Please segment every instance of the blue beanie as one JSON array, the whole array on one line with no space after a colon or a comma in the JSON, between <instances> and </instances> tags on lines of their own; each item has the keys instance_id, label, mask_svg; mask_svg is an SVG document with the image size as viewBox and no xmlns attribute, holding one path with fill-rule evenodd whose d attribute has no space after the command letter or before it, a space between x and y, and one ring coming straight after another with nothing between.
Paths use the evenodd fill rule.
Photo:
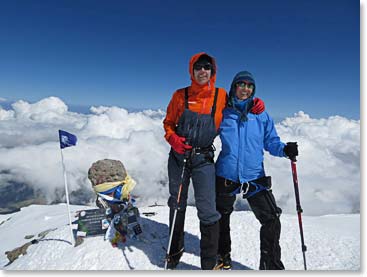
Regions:
<instances>
[{"instance_id":1,"label":"blue beanie","mask_svg":"<svg viewBox=\"0 0 367 277\"><path fill-rule=\"evenodd\" d=\"M252 83L255 84L255 81L253 76L250 72L246 71L242 71L238 73L234 76L233 82L236 83L240 81L247 81Z\"/></svg>"},{"instance_id":2,"label":"blue beanie","mask_svg":"<svg viewBox=\"0 0 367 277\"><path fill-rule=\"evenodd\" d=\"M241 81L245 81L253 83L254 85L253 93L252 93L251 97L252 99L255 94L255 91L256 87L255 80L253 76L250 72L246 71L242 71L238 73L237 73L233 79L230 90L229 95L230 101L234 96L235 98L236 90L235 84Z\"/></svg>"}]
</instances>

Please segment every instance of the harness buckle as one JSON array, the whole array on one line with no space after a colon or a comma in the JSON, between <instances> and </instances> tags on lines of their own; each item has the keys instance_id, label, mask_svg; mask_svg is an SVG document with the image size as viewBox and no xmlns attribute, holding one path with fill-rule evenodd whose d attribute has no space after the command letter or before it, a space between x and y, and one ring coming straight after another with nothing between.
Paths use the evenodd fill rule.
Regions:
<instances>
[{"instance_id":1,"label":"harness buckle","mask_svg":"<svg viewBox=\"0 0 367 277\"><path fill-rule=\"evenodd\" d=\"M250 188L250 183L248 182L243 182L245 183L241 183L241 186L240 191L244 192L243 193L243 194L247 194ZM244 185L246 185L246 187L244 190Z\"/></svg>"}]
</instances>

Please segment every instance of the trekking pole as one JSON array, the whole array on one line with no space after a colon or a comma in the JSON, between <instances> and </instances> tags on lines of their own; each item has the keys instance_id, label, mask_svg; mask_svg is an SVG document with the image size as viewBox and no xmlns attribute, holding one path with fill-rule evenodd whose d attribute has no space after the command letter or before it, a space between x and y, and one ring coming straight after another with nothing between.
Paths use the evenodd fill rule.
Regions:
<instances>
[{"instance_id":1,"label":"trekking pole","mask_svg":"<svg viewBox=\"0 0 367 277\"><path fill-rule=\"evenodd\" d=\"M291 166L293 179L295 194L296 202L296 206L298 217L299 226L300 232L301 241L303 256L304 265L304 269L307 270L305 253L307 249L306 245L304 243L304 237L303 232L302 219L301 214L303 211L300 204L300 199L299 195L298 182L297 172L296 165L296 157L292 157L294 158L291 158Z\"/></svg>"},{"instance_id":2,"label":"trekking pole","mask_svg":"<svg viewBox=\"0 0 367 277\"><path fill-rule=\"evenodd\" d=\"M173 235L176 219L178 209L180 202L181 194L183 187L183 180L186 167L186 164L189 157L190 153L189 151L185 151L183 163L183 167L180 179L180 184L177 199L177 205L174 211L174 214L172 222L172 226L170 234L169 241L166 254L165 264L164 269L167 270L168 258L171 246ZM185 142L185 144L188 144L188 142Z\"/></svg>"}]
</instances>

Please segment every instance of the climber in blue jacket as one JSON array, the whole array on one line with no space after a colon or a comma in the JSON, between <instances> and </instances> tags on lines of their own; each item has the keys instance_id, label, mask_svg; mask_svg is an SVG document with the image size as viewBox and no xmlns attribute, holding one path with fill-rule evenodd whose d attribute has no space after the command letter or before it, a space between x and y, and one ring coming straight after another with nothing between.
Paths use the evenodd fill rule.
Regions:
<instances>
[{"instance_id":1,"label":"climber in blue jacket","mask_svg":"<svg viewBox=\"0 0 367 277\"><path fill-rule=\"evenodd\" d=\"M279 244L281 226L279 218L282 211L276 204L271 188L271 176L266 176L263 163L264 157L264 150L268 151L272 156L295 158L298 154L297 142L282 143L277 133L272 119L266 111L259 114L248 113L253 105L253 99L255 92L255 81L253 75L247 71L240 71L234 78L231 85L228 102L228 106L223 112L223 119L219 129L222 149L216 162L216 202L217 210L221 213L218 258L217 264L224 269L228 269L232 267L231 259L230 218L236 198L236 194L241 193L248 202L256 217L261 222L260 239L260 270L273 269L285 269L281 259L281 250Z\"/></svg>"}]
</instances>

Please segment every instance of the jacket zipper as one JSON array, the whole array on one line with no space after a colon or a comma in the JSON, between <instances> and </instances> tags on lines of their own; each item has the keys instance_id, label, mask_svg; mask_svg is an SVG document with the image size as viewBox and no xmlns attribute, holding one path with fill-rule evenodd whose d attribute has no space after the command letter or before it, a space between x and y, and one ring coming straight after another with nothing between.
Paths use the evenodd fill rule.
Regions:
<instances>
[{"instance_id":1,"label":"jacket zipper","mask_svg":"<svg viewBox=\"0 0 367 277\"><path fill-rule=\"evenodd\" d=\"M241 146L240 131L240 127L241 117L239 116L237 120L238 132L238 151L237 166L238 174L237 174L238 176L237 177L239 182L241 183L240 176L240 158ZM238 114L237 110L236 113Z\"/></svg>"}]
</instances>

